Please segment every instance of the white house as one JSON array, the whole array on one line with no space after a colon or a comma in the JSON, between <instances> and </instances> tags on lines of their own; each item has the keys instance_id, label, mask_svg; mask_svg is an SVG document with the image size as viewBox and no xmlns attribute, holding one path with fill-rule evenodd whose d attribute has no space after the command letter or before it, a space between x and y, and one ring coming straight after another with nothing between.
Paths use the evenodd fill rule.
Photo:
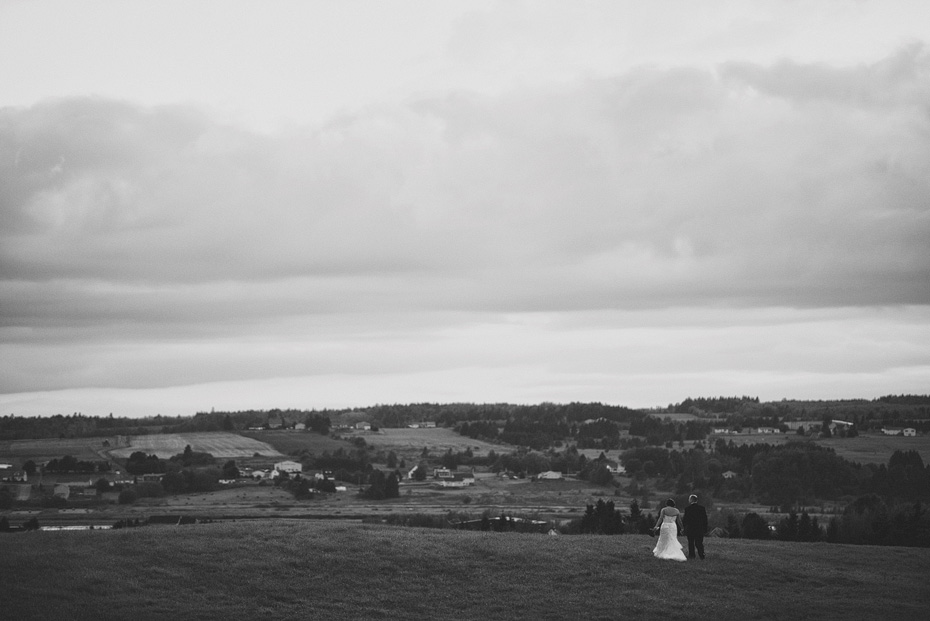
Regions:
<instances>
[{"instance_id":1,"label":"white house","mask_svg":"<svg viewBox=\"0 0 930 621\"><path fill-rule=\"evenodd\" d=\"M912 437L916 436L916 429L912 428L905 428L903 431L903 435Z\"/></svg>"},{"instance_id":2,"label":"white house","mask_svg":"<svg viewBox=\"0 0 930 621\"><path fill-rule=\"evenodd\" d=\"M625 467L617 462L612 461L608 460L606 463L606 467L611 474L625 474L626 472Z\"/></svg>"},{"instance_id":3,"label":"white house","mask_svg":"<svg viewBox=\"0 0 930 621\"><path fill-rule=\"evenodd\" d=\"M279 462L274 465L275 470L280 472L293 473L298 473L302 472L303 468L301 463L296 462L288 460L289 461L285 461Z\"/></svg>"},{"instance_id":4,"label":"white house","mask_svg":"<svg viewBox=\"0 0 930 621\"><path fill-rule=\"evenodd\" d=\"M370 431L371 429L371 424L367 422L358 422L355 426L356 430L366 431Z\"/></svg>"},{"instance_id":5,"label":"white house","mask_svg":"<svg viewBox=\"0 0 930 621\"><path fill-rule=\"evenodd\" d=\"M727 479L731 479L737 477L738 475L739 474L731 470L729 470L722 473L723 478Z\"/></svg>"},{"instance_id":6,"label":"white house","mask_svg":"<svg viewBox=\"0 0 930 621\"><path fill-rule=\"evenodd\" d=\"M883 428L882 430L883 434L892 436L903 435L902 430L898 429L887 429Z\"/></svg>"},{"instance_id":7,"label":"white house","mask_svg":"<svg viewBox=\"0 0 930 621\"><path fill-rule=\"evenodd\" d=\"M449 469L445 468L435 468L433 474L434 478L445 479L453 479L454 477L453 473Z\"/></svg>"}]
</instances>

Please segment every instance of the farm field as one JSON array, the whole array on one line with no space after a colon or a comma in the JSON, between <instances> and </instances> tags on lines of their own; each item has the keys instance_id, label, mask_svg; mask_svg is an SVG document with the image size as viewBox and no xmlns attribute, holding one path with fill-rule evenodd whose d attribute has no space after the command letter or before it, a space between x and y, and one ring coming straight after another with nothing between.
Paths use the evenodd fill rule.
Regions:
<instances>
[{"instance_id":1,"label":"farm field","mask_svg":"<svg viewBox=\"0 0 930 621\"><path fill-rule=\"evenodd\" d=\"M491 443L462 436L449 428L438 427L417 429L409 428L383 428L376 432L352 431L338 433L341 437L349 439L361 436L368 444L387 451L392 451L408 459L418 456L425 446L432 455L440 455L450 449L454 452L463 452L470 447L475 456L482 456L493 450L499 454L517 449L508 445Z\"/></svg>"},{"instance_id":2,"label":"farm field","mask_svg":"<svg viewBox=\"0 0 930 621\"><path fill-rule=\"evenodd\" d=\"M653 538L645 536L558 536L391 527L383 525L282 519L272 523L237 522L70 532L32 532L5 536L0 563L4 616L21 621L71 618L92 619L315 619L554 620L575 619L775 619L925 619L930 597L925 581L930 567L930 549L712 539L707 542L707 561L676 563L652 558Z\"/></svg>"},{"instance_id":3,"label":"farm field","mask_svg":"<svg viewBox=\"0 0 930 621\"><path fill-rule=\"evenodd\" d=\"M169 458L183 452L186 446L190 445L193 451L210 453L217 459L251 458L257 452L263 457L278 458L285 456L266 443L234 433L226 432L203 432L201 433L167 434L128 436L129 445L109 451L115 457L128 458L133 452L141 451L147 454L154 454L163 459Z\"/></svg>"},{"instance_id":4,"label":"farm field","mask_svg":"<svg viewBox=\"0 0 930 621\"><path fill-rule=\"evenodd\" d=\"M890 457L896 451L917 451L925 463L930 463L930 436L917 436L913 437L891 436L870 433L847 439L842 438L818 439L817 443L822 446L833 448L839 456L854 462L864 463L887 464Z\"/></svg>"},{"instance_id":5,"label":"farm field","mask_svg":"<svg viewBox=\"0 0 930 621\"><path fill-rule=\"evenodd\" d=\"M350 443L328 436L324 436L317 433L305 431L263 430L259 431L242 431L237 433L243 437L250 438L268 445L280 453L287 455L295 455L305 451L312 454L319 455L325 452L333 452L341 448L347 449L351 447Z\"/></svg>"},{"instance_id":6,"label":"farm field","mask_svg":"<svg viewBox=\"0 0 930 621\"><path fill-rule=\"evenodd\" d=\"M46 461L70 455L81 461L97 461L103 459L100 452L108 450L103 441L108 441L110 446L116 446L117 439L113 437L91 437L86 438L60 439L56 438L31 440L0 440L0 462L7 461L21 462L30 459L36 462Z\"/></svg>"},{"instance_id":7,"label":"farm field","mask_svg":"<svg viewBox=\"0 0 930 621\"><path fill-rule=\"evenodd\" d=\"M908 437L869 433L860 435L854 438L844 438L816 439L791 433L785 434L756 434L710 435L708 442L712 445L718 438L728 442L732 440L737 445L760 443L776 445L788 442L813 442L821 446L832 448L838 456L851 461L861 463L887 464L892 454L897 450L904 451L913 450L918 452L925 463L930 463L930 436Z\"/></svg>"}]
</instances>

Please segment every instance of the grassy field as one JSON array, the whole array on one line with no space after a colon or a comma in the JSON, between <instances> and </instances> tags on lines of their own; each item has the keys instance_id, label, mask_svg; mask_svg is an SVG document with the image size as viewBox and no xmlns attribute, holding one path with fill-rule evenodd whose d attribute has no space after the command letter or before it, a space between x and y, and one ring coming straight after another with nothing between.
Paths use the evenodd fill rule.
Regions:
<instances>
[{"instance_id":1,"label":"grassy field","mask_svg":"<svg viewBox=\"0 0 930 621\"><path fill-rule=\"evenodd\" d=\"M99 531L22 533L0 537L0 608L4 618L22 621L65 619L317 619L338 620L391 619L522 620L605 619L845 619L925 619L930 600L925 578L930 568L930 550L709 539L707 561L680 563L656 560L650 555L654 539L642 536L551 536L393 528L379 525L283 520L272 523L222 523Z\"/></svg>"},{"instance_id":2,"label":"grassy field","mask_svg":"<svg viewBox=\"0 0 930 621\"><path fill-rule=\"evenodd\" d=\"M251 457L257 452L264 457L279 458L285 456L266 443L233 433L221 432L204 432L202 433L167 434L130 436L130 445L110 451L114 457L127 457L134 452L141 451L147 454L155 454L160 458L165 459L184 452L185 446L190 445L193 451L211 453L216 459L231 459Z\"/></svg>"},{"instance_id":3,"label":"grassy field","mask_svg":"<svg viewBox=\"0 0 930 621\"><path fill-rule=\"evenodd\" d=\"M333 452L340 448L348 449L352 446L347 442L311 432L301 432L278 430L262 430L260 431L248 431L238 432L242 436L254 439L270 446L280 453L287 455L293 455L305 450L318 456L325 452Z\"/></svg>"},{"instance_id":4,"label":"grassy field","mask_svg":"<svg viewBox=\"0 0 930 621\"><path fill-rule=\"evenodd\" d=\"M914 450L920 454L925 463L930 463L930 436L905 437L871 433L861 434L854 438L834 438L826 439L814 438L788 433L786 434L749 434L727 435L710 435L707 443L712 446L717 439L722 439L728 442L732 440L736 444L782 444L790 441L813 442L822 446L832 448L838 456L851 461L861 463L887 464L890 457L897 450L905 451Z\"/></svg>"},{"instance_id":5,"label":"grassy field","mask_svg":"<svg viewBox=\"0 0 930 621\"><path fill-rule=\"evenodd\" d=\"M103 444L105 440L112 446L116 446L116 439L112 437L94 437L90 438L19 440L0 440L0 462L9 461L20 463L30 459L38 463L65 456L70 455L82 461L97 461L101 459L100 452L106 449Z\"/></svg>"},{"instance_id":6,"label":"grassy field","mask_svg":"<svg viewBox=\"0 0 930 621\"><path fill-rule=\"evenodd\" d=\"M930 436L905 437L901 436L887 436L883 434L862 434L855 438L846 439L842 438L820 439L816 441L820 445L834 449L839 456L851 461L863 463L887 464L890 457L896 450L905 451L913 450L918 452L925 463L930 463Z\"/></svg>"},{"instance_id":7,"label":"grassy field","mask_svg":"<svg viewBox=\"0 0 930 621\"><path fill-rule=\"evenodd\" d=\"M427 447L432 455L438 456L450 449L454 452L463 452L469 447L476 456L482 456L493 450L499 454L516 450L516 447L490 443L460 435L449 428L436 427L419 429L405 428L394 428L382 429L377 432L340 432L341 436L346 438L361 437L369 444L381 449L395 451L398 455L411 456L418 456L423 448Z\"/></svg>"}]
</instances>

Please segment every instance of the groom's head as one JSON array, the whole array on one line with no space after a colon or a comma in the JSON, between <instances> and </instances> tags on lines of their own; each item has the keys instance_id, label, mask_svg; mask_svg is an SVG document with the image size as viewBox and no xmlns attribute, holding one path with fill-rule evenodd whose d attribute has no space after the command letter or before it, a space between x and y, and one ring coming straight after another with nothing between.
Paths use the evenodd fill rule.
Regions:
<instances>
[{"instance_id":1,"label":"groom's head","mask_svg":"<svg viewBox=\"0 0 930 621\"><path fill-rule=\"evenodd\" d=\"M689 502L692 504L696 503L698 500L698 496L693 494L689 496Z\"/></svg>"}]
</instances>

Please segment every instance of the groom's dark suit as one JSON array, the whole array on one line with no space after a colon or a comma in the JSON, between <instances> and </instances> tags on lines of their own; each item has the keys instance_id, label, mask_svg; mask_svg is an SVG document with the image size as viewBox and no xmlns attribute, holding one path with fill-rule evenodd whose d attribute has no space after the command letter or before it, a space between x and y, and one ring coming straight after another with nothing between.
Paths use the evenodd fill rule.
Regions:
<instances>
[{"instance_id":1,"label":"groom's dark suit","mask_svg":"<svg viewBox=\"0 0 930 621\"><path fill-rule=\"evenodd\" d=\"M702 560L705 557L703 539L708 527L708 520L706 511L704 507L694 502L687 507L683 513L682 523L688 540L689 556L691 559L695 559L695 549Z\"/></svg>"}]
</instances>

